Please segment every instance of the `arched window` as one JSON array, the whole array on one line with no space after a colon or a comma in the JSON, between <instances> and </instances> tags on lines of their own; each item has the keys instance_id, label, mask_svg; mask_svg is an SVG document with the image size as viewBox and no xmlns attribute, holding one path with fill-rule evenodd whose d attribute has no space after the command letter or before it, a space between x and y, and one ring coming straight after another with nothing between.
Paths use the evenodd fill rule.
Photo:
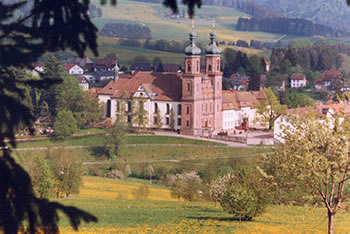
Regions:
<instances>
[{"instance_id":1,"label":"arched window","mask_svg":"<svg viewBox=\"0 0 350 234\"><path fill-rule=\"evenodd\" d=\"M169 114L170 112L170 106L167 102L166 107L166 114Z\"/></svg>"},{"instance_id":2,"label":"arched window","mask_svg":"<svg viewBox=\"0 0 350 234\"><path fill-rule=\"evenodd\" d=\"M188 61L187 64L187 71L188 73L191 72L191 61Z\"/></svg>"},{"instance_id":3,"label":"arched window","mask_svg":"<svg viewBox=\"0 0 350 234\"><path fill-rule=\"evenodd\" d=\"M156 102L154 105L154 113L157 113L158 111L158 104Z\"/></svg>"},{"instance_id":4,"label":"arched window","mask_svg":"<svg viewBox=\"0 0 350 234\"><path fill-rule=\"evenodd\" d=\"M106 107L106 117L110 118L111 116L111 100L107 100Z\"/></svg>"},{"instance_id":5,"label":"arched window","mask_svg":"<svg viewBox=\"0 0 350 234\"><path fill-rule=\"evenodd\" d=\"M191 91L191 87L190 83L187 83L187 91L190 92Z\"/></svg>"},{"instance_id":6,"label":"arched window","mask_svg":"<svg viewBox=\"0 0 350 234\"><path fill-rule=\"evenodd\" d=\"M199 72L199 61L197 61L196 71Z\"/></svg>"}]
</instances>

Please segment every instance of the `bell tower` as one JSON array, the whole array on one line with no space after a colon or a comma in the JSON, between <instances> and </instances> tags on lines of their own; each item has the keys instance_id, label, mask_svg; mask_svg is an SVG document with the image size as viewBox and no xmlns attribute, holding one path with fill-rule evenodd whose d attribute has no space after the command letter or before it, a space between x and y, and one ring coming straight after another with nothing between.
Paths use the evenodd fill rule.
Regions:
<instances>
[{"instance_id":1,"label":"bell tower","mask_svg":"<svg viewBox=\"0 0 350 234\"><path fill-rule=\"evenodd\" d=\"M197 37L197 34L194 29L194 20L192 20L192 30L189 36L190 44L185 48L184 71L182 78L182 112L181 119L182 117L181 126L181 133L187 135L194 135L200 128L199 121L196 121L197 117L196 116L200 115L199 110L199 104L196 102L201 95L201 77L200 64L201 48L197 47L195 42Z\"/></svg>"},{"instance_id":2,"label":"bell tower","mask_svg":"<svg viewBox=\"0 0 350 234\"><path fill-rule=\"evenodd\" d=\"M221 71L221 49L217 45L215 27L215 22L213 22L212 32L210 34L210 42L205 50L205 61L206 73L211 81L213 85L212 89L213 96L212 104L213 102L213 111L212 113L213 125L212 125L214 132L218 132L222 130L222 77L223 73Z\"/></svg>"}]
</instances>

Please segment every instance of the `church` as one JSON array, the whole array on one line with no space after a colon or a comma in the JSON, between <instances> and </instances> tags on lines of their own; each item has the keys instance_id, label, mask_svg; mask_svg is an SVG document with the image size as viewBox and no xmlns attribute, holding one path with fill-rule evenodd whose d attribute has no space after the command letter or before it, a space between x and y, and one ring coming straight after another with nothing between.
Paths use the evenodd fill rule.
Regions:
<instances>
[{"instance_id":1,"label":"church","mask_svg":"<svg viewBox=\"0 0 350 234\"><path fill-rule=\"evenodd\" d=\"M140 127L141 121L144 128L158 128L175 130L185 135L191 135L208 136L223 131L223 112L230 108L223 109L223 100L221 62L221 49L217 46L216 35L214 28L210 34L210 42L205 49L205 69L201 71L201 49L195 45L197 36L193 26L192 31L189 35L190 43L185 49L184 64L184 73L155 72L136 72L131 75L122 74L109 82L103 89L98 92L98 97L105 107L105 118L111 118L113 122L119 117L124 119L130 126ZM144 120L140 121L140 106L143 110ZM231 129L227 127L224 127L226 131ZM233 123L231 127L233 130L235 126Z\"/></svg>"}]
</instances>

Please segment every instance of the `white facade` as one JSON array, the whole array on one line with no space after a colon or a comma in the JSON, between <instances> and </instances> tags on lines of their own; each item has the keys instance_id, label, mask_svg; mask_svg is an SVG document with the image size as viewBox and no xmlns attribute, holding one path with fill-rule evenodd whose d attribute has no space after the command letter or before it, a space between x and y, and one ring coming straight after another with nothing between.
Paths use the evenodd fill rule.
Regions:
<instances>
[{"instance_id":1,"label":"white facade","mask_svg":"<svg viewBox=\"0 0 350 234\"><path fill-rule=\"evenodd\" d=\"M40 76L40 72L41 74L44 70L44 66L35 66L33 70L31 71L33 75L34 76L40 77L38 76Z\"/></svg>"},{"instance_id":2,"label":"white facade","mask_svg":"<svg viewBox=\"0 0 350 234\"><path fill-rule=\"evenodd\" d=\"M291 80L291 88L295 88L304 87L306 86L306 78L302 80L294 79Z\"/></svg>"},{"instance_id":3,"label":"white facade","mask_svg":"<svg viewBox=\"0 0 350 234\"><path fill-rule=\"evenodd\" d=\"M85 72L84 71L80 66L76 65L73 66L73 67L68 70L68 72L69 74L78 75L78 74L81 75Z\"/></svg>"},{"instance_id":4,"label":"white facade","mask_svg":"<svg viewBox=\"0 0 350 234\"><path fill-rule=\"evenodd\" d=\"M85 91L86 90L90 89L89 88L89 83L85 82L87 83L79 83L80 88Z\"/></svg>"},{"instance_id":5,"label":"white facade","mask_svg":"<svg viewBox=\"0 0 350 234\"><path fill-rule=\"evenodd\" d=\"M146 112L147 120L144 127L151 128L156 128L155 119L157 115L157 110L158 108L161 118L162 125L161 128L166 129L170 129L171 117L171 110L173 110L174 122L174 130L178 130L181 129L181 102L169 101L155 100L150 93L146 92L142 86L141 86L133 96L133 100L129 99L123 100L122 99L110 98L110 95L99 95L98 97L100 102L104 104L104 116L109 117L114 121L116 120L118 111L125 110L125 114L126 116L134 110L138 110L139 101L143 99L144 105L144 109ZM137 115L133 121L133 126L137 128ZM124 107L120 106L124 104Z\"/></svg>"}]
</instances>

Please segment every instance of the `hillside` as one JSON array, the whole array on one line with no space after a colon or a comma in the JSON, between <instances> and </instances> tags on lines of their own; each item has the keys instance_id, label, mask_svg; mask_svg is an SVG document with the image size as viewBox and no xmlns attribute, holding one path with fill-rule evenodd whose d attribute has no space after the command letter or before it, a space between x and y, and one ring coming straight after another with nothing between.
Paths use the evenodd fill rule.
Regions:
<instances>
[{"instance_id":1,"label":"hillside","mask_svg":"<svg viewBox=\"0 0 350 234\"><path fill-rule=\"evenodd\" d=\"M348 23L350 20L350 9L347 5L345 0L331 0L333 1L325 0L296 0L292 1L288 0L251 0L254 2L260 4L265 7L272 10L283 14L288 17L295 18L301 18L311 20L315 23L323 24L328 26L347 31L350 31L350 26Z\"/></svg>"}]
</instances>

